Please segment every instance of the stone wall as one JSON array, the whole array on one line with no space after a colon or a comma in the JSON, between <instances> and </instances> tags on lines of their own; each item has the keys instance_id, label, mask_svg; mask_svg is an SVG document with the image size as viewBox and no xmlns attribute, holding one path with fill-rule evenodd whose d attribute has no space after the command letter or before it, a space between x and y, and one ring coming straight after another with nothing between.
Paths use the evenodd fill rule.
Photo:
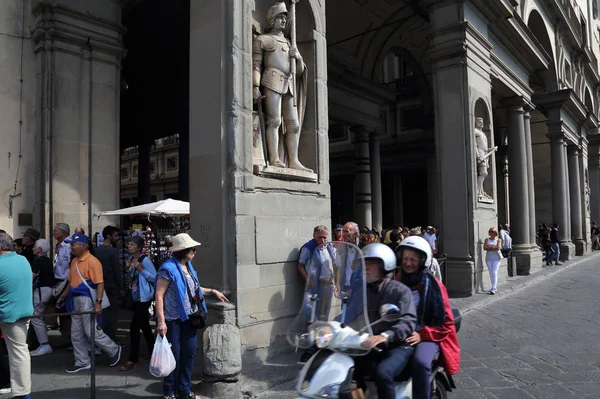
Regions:
<instances>
[{"instance_id":1,"label":"stone wall","mask_svg":"<svg viewBox=\"0 0 600 399\"><path fill-rule=\"evenodd\" d=\"M34 51L29 29L31 23L30 0L10 0L0 2L0 49L0 119L0 141L1 145L0 160L0 228L18 238L27 227L39 227L39 218L34 218L34 214L39 214L39 192L35 177L39 172L39 166L36 162L36 128L35 121L36 107L35 103L36 95L36 67ZM19 213L32 216L23 220L19 223ZM11 196L21 194L11 201ZM17 183L15 191L15 179Z\"/></svg>"}]
</instances>

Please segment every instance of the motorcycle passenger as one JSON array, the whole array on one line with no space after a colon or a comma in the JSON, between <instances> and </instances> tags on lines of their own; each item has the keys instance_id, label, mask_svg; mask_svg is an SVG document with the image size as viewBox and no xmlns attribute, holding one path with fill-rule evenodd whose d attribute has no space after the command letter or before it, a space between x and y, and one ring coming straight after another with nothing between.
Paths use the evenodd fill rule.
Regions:
<instances>
[{"instance_id":1,"label":"motorcycle passenger","mask_svg":"<svg viewBox=\"0 0 600 399\"><path fill-rule=\"evenodd\" d=\"M374 372L372 376L377 386L378 399L395 399L394 378L402 372L412 355L413 349L405 340L414 332L416 317L415 308L410 290L405 285L391 279L389 277L396 267L396 258L394 253L387 245L380 243L374 243L366 246L362 249L365 258L367 287L367 307L369 324L380 319L379 310L380 305L387 304L396 305L400 310L401 315L398 321L392 322L380 322L372 327L374 335L363 342L363 347L372 348L382 344L382 352L372 351L367 355L356 359L356 377L366 376L370 370ZM373 361L377 363L373 368Z\"/></svg>"},{"instance_id":2,"label":"motorcycle passenger","mask_svg":"<svg viewBox=\"0 0 600 399\"><path fill-rule=\"evenodd\" d=\"M430 273L429 269L432 257L431 248L427 241L420 237L412 236L402 241L396 254L398 263L401 267L396 279L409 287L412 291L414 303L417 309L417 322L415 331L406 341L415 348L412 361L412 377L413 397L427 399L431 398L431 387L430 380L432 363L435 356L440 353L439 362L449 376L455 374L459 371L460 357L460 350L451 307L445 286Z\"/></svg>"}]
</instances>

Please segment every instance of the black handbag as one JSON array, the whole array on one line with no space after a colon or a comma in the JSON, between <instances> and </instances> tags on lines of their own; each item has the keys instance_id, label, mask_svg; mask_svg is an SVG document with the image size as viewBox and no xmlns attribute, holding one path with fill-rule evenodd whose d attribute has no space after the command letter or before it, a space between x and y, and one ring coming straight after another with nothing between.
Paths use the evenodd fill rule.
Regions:
<instances>
[{"instance_id":1,"label":"black handbag","mask_svg":"<svg viewBox=\"0 0 600 399\"><path fill-rule=\"evenodd\" d=\"M201 329L205 327L206 323L206 313L202 305L204 300L201 296L196 297L192 295L188 284L186 279L185 283L190 303L191 306L196 305L198 306L198 310L192 314L188 315L188 319L193 327L197 329Z\"/></svg>"}]
</instances>

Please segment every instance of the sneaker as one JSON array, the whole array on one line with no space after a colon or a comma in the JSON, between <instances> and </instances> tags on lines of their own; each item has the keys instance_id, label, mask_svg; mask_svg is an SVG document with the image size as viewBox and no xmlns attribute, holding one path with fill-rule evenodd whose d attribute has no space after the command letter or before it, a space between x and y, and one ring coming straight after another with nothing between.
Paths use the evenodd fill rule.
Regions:
<instances>
[{"instance_id":1,"label":"sneaker","mask_svg":"<svg viewBox=\"0 0 600 399\"><path fill-rule=\"evenodd\" d=\"M75 366L67 369L66 370L67 373L76 373L80 371L87 370L91 369L91 365L77 366L76 364Z\"/></svg>"},{"instance_id":2,"label":"sneaker","mask_svg":"<svg viewBox=\"0 0 600 399\"><path fill-rule=\"evenodd\" d=\"M122 347L120 346L118 346L118 350L117 354L113 357L110 358L109 363L110 367L112 367L116 366L119 362L121 358Z\"/></svg>"},{"instance_id":3,"label":"sneaker","mask_svg":"<svg viewBox=\"0 0 600 399\"><path fill-rule=\"evenodd\" d=\"M52 347L48 344L42 344L34 351L30 352L30 356L33 357L41 356L49 354L51 354L53 351Z\"/></svg>"},{"instance_id":4,"label":"sneaker","mask_svg":"<svg viewBox=\"0 0 600 399\"><path fill-rule=\"evenodd\" d=\"M496 294L496 290L491 290L490 293L490 295L495 295Z\"/></svg>"},{"instance_id":5,"label":"sneaker","mask_svg":"<svg viewBox=\"0 0 600 399\"><path fill-rule=\"evenodd\" d=\"M0 388L0 395L6 395L11 394L12 391L10 387L6 387L8 388Z\"/></svg>"}]
</instances>

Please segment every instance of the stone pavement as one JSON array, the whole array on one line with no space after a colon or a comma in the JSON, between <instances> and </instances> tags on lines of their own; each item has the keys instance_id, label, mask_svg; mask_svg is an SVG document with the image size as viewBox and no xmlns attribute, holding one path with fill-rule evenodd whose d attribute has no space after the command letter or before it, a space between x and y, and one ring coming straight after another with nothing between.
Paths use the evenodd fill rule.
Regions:
<instances>
[{"instance_id":1,"label":"stone pavement","mask_svg":"<svg viewBox=\"0 0 600 399\"><path fill-rule=\"evenodd\" d=\"M563 266L553 266L531 276L514 278L501 286L497 296L482 294L452 301L463 311L464 317L459 337L463 351L462 371L455 377L459 389L450 394L450 398L551 398L600 397L600 331L597 327L600 314L600 296L595 294L600 282L600 274L597 269L599 255L587 255ZM196 391L206 398L273 398L282 399L295 398L295 379L301 366L296 363L300 355L292 352L283 341L266 350L246 352L244 359L244 371L239 382L234 384L204 384L199 374L194 377ZM72 353L59 349L52 355L33 359L33 386L34 398L46 398L56 395L62 399L89 399L89 374L68 375L63 370L72 363ZM104 355L97 360L97 399L145 398L160 397L162 382L148 373L148 362L141 362L133 371L126 373L107 367L108 358ZM126 312L120 327L123 334L127 327ZM129 352L125 346L124 356Z\"/></svg>"},{"instance_id":2,"label":"stone pavement","mask_svg":"<svg viewBox=\"0 0 600 399\"><path fill-rule=\"evenodd\" d=\"M586 259L574 267L554 266L548 268L560 271L522 290L503 295L491 302L467 311L459 336L463 355L462 370L455 378L459 389L449 397L464 399L471 398L600 398L600 331L598 327L600 296L596 293L600 282L597 255Z\"/></svg>"}]
</instances>

